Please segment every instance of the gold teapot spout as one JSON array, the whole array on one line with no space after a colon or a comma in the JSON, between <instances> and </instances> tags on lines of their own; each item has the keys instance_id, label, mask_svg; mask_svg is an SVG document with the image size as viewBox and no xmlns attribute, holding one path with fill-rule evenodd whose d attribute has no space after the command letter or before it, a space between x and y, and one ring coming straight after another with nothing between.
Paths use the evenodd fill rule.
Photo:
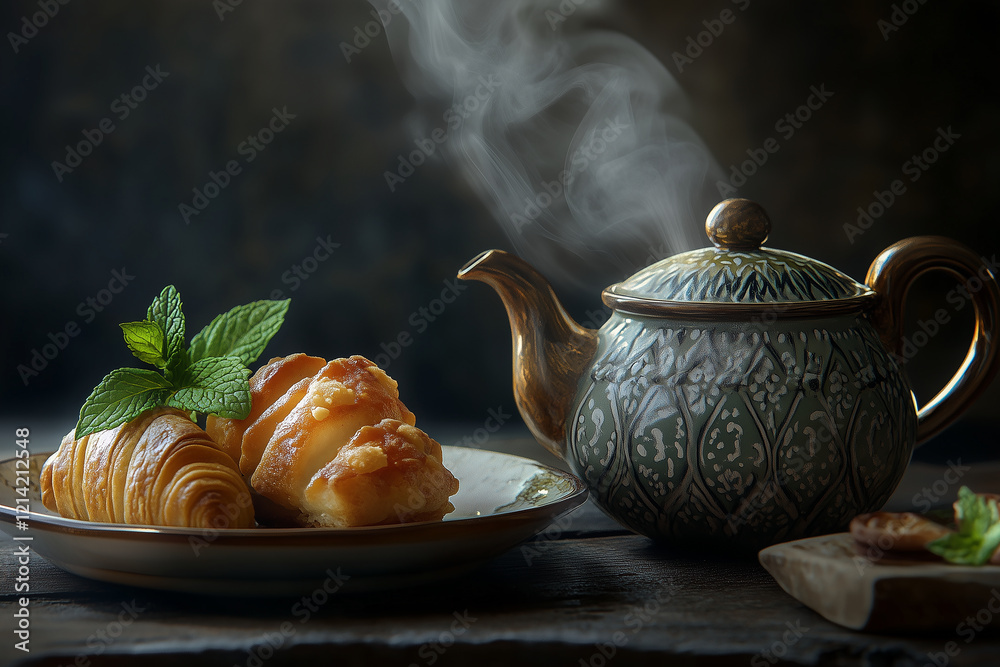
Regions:
<instances>
[{"instance_id":1,"label":"gold teapot spout","mask_svg":"<svg viewBox=\"0 0 1000 667\"><path fill-rule=\"evenodd\" d=\"M457 275L461 279L482 281L497 291L505 307L511 325L513 344L513 384L516 403L521 415L538 441L557 456L566 458L566 419L577 390L578 382L595 354L598 339L597 332L577 324L565 311L546 279L530 265L514 255L495 249L483 252L464 266Z\"/></svg>"}]
</instances>

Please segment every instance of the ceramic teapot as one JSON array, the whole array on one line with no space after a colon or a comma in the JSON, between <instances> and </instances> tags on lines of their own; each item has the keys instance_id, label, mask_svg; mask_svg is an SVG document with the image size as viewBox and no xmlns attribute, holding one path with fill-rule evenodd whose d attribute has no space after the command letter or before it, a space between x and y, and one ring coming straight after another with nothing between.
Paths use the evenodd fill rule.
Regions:
<instances>
[{"instance_id":1,"label":"ceramic teapot","mask_svg":"<svg viewBox=\"0 0 1000 667\"><path fill-rule=\"evenodd\" d=\"M633 531L679 544L755 550L772 543L843 530L855 515L881 508L899 483L915 447L944 429L986 386L997 371L1000 291L989 267L968 247L942 237L914 237L896 243L874 259L864 285L816 259L763 247L771 228L766 211L752 201L736 199L722 202L709 214L705 229L714 245L661 260L603 291L603 302L614 311L599 331L582 327L569 317L542 275L518 257L498 250L485 251L459 270L459 278L485 282L500 294L512 327L514 391L518 409L538 442L570 464L608 514ZM965 283L976 314L975 334L964 363L948 385L919 410L901 365L908 355L902 334L904 300L912 281L929 270L945 270Z\"/></svg>"}]
</instances>

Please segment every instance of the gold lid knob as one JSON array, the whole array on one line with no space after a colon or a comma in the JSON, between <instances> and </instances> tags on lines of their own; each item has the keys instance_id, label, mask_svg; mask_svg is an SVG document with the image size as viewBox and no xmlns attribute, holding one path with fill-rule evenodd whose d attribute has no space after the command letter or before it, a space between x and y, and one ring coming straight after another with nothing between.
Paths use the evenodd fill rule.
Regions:
<instances>
[{"instance_id":1,"label":"gold lid knob","mask_svg":"<svg viewBox=\"0 0 1000 667\"><path fill-rule=\"evenodd\" d=\"M740 251L757 251L767 239L771 228L770 219L763 207L755 202L745 199L728 199L717 204L706 218L706 233L715 246L724 249Z\"/></svg>"}]
</instances>

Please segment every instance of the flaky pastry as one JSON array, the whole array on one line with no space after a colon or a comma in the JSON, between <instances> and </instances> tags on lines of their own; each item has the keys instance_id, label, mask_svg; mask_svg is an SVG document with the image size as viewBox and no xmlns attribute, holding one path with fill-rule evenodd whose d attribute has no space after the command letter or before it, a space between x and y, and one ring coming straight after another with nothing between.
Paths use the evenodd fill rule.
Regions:
<instances>
[{"instance_id":1,"label":"flaky pastry","mask_svg":"<svg viewBox=\"0 0 1000 667\"><path fill-rule=\"evenodd\" d=\"M330 361L295 353L287 357L272 359L251 378L252 412L244 421L210 417L206 429L235 459L254 492L259 516L263 521L314 526L342 527L437 519L453 509L448 498L458 491L458 481L443 467L441 446L415 426L415 417L399 399L397 383L371 361L359 355Z\"/></svg>"},{"instance_id":2,"label":"flaky pastry","mask_svg":"<svg viewBox=\"0 0 1000 667\"><path fill-rule=\"evenodd\" d=\"M248 488L230 457L184 413L170 408L156 408L114 429L96 432L75 441L72 431L64 437L59 448L44 464L40 478L42 501L45 507L69 518L101 522L208 528L250 528L255 525L254 512Z\"/></svg>"}]
</instances>

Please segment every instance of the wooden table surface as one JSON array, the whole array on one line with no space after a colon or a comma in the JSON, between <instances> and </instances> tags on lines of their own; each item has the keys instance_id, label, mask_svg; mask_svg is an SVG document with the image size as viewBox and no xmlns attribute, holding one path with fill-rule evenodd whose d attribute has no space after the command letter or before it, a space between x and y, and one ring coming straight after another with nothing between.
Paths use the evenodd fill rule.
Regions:
<instances>
[{"instance_id":1,"label":"wooden table surface","mask_svg":"<svg viewBox=\"0 0 1000 667\"><path fill-rule=\"evenodd\" d=\"M6 536L0 546L0 629L0 665L203 665L418 665L557 665L602 667L606 665L799 665L1000 666L1000 636L982 632L967 644L951 630L938 635L884 636L854 632L829 623L783 592L755 561L677 553L623 530L589 502L546 532L468 573L439 583L381 592L352 592L350 581L306 618L292 610L300 598L224 598L164 593L101 583L70 575L34 555L31 567L31 653L14 650L15 569L14 543ZM547 459L535 443L519 438L490 441L489 448ZM957 656L943 652L951 640L961 645Z\"/></svg>"}]
</instances>

